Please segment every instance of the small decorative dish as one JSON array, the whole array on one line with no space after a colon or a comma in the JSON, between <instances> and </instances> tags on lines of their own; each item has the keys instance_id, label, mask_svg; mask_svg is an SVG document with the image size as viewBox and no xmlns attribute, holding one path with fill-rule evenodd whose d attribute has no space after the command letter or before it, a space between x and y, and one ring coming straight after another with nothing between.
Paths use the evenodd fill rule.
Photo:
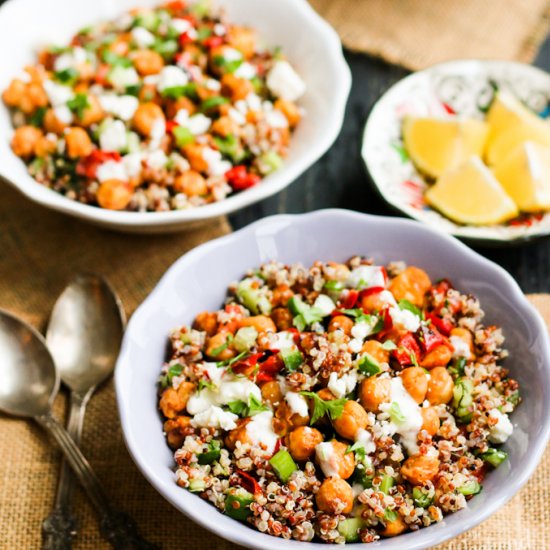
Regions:
<instances>
[{"instance_id":1,"label":"small decorative dish","mask_svg":"<svg viewBox=\"0 0 550 550\"><path fill-rule=\"evenodd\" d=\"M362 148L362 156L375 187L391 206L409 216L442 231L470 241L501 244L518 242L550 234L550 213L525 213L505 223L485 226L461 225L445 217L427 204L424 195L428 185L411 160L403 145L402 124L405 116L484 119L497 90L506 90L543 118L547 118L550 95L550 75L538 68L514 62L474 60L462 60L439 64L406 77L389 89L376 103L369 117L364 132Z\"/></svg>"}]
</instances>

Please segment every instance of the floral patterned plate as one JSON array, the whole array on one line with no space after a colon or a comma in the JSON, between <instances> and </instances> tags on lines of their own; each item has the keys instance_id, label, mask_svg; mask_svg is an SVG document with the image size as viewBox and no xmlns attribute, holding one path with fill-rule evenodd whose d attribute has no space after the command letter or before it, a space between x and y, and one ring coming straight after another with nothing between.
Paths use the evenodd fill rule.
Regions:
<instances>
[{"instance_id":1,"label":"floral patterned plate","mask_svg":"<svg viewBox=\"0 0 550 550\"><path fill-rule=\"evenodd\" d=\"M483 119L497 89L507 89L544 118L550 116L550 75L540 69L519 63L499 61L466 60L443 63L413 74L401 80L388 90L375 105L368 119L363 136L362 156L375 186L389 204L411 217L461 238L489 243L512 243L550 234L550 212L543 214L525 214L504 224L482 227L459 225L446 218L426 204L423 195L427 185L410 160L403 146L401 135L402 118L406 115L431 116L466 116Z\"/></svg>"}]
</instances>

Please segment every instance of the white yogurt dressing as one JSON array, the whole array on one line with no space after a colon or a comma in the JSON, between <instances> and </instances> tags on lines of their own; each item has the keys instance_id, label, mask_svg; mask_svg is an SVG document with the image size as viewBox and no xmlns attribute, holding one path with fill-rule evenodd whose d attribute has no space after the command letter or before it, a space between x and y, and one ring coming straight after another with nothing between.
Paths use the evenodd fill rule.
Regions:
<instances>
[{"instance_id":1,"label":"white yogurt dressing","mask_svg":"<svg viewBox=\"0 0 550 550\"><path fill-rule=\"evenodd\" d=\"M273 414L270 410L253 415L251 421L246 424L246 430L251 442L255 445L261 445L265 446L268 452L272 452L276 446L279 436L274 432L272 424Z\"/></svg>"},{"instance_id":2,"label":"white yogurt dressing","mask_svg":"<svg viewBox=\"0 0 550 550\"><path fill-rule=\"evenodd\" d=\"M315 447L316 457L323 472L326 477L339 477L338 463L339 459L331 442L322 442Z\"/></svg>"}]
</instances>

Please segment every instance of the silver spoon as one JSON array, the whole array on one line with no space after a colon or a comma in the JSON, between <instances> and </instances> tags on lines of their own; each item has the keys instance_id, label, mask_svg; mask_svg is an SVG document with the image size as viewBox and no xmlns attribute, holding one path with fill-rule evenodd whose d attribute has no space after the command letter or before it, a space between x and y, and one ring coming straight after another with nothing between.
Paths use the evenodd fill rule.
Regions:
<instances>
[{"instance_id":1,"label":"silver spoon","mask_svg":"<svg viewBox=\"0 0 550 550\"><path fill-rule=\"evenodd\" d=\"M80 445L86 406L96 387L112 374L119 351L125 323L125 317L119 299L105 280L95 275L80 274L68 285L55 303L49 322L46 338L49 350L53 357L62 382L70 389L70 403L67 430L76 443ZM70 548L77 529L77 522L72 512L72 502L76 481L66 460L62 461L54 509L43 523L43 550L58 550Z\"/></svg>"},{"instance_id":2,"label":"silver spoon","mask_svg":"<svg viewBox=\"0 0 550 550\"><path fill-rule=\"evenodd\" d=\"M50 433L62 451L100 516L102 533L116 549L153 549L154 546L140 538L132 521L126 515L113 510L103 489L91 466L67 431L52 414L51 407L59 388L59 376L45 340L36 330L6 311L0 310L0 410L12 415L32 418Z\"/></svg>"}]
</instances>

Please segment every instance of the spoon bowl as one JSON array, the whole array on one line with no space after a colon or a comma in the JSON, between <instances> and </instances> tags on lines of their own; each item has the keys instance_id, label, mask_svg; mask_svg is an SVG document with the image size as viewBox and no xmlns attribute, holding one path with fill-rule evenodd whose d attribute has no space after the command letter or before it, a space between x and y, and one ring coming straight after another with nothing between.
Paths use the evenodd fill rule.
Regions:
<instances>
[{"instance_id":1,"label":"spoon bowl","mask_svg":"<svg viewBox=\"0 0 550 550\"><path fill-rule=\"evenodd\" d=\"M50 408L59 387L59 379L53 358L49 352L44 339L36 330L20 321L15 317L6 311L0 309L0 409L10 414L27 417L33 417L45 414Z\"/></svg>"},{"instance_id":2,"label":"spoon bowl","mask_svg":"<svg viewBox=\"0 0 550 550\"><path fill-rule=\"evenodd\" d=\"M119 301L109 285L103 278L92 274L80 274L68 285L58 299L53 309L48 327L46 339L63 383L73 391L83 396L90 390L105 380L112 372L118 355L124 327L124 315Z\"/></svg>"}]
</instances>

